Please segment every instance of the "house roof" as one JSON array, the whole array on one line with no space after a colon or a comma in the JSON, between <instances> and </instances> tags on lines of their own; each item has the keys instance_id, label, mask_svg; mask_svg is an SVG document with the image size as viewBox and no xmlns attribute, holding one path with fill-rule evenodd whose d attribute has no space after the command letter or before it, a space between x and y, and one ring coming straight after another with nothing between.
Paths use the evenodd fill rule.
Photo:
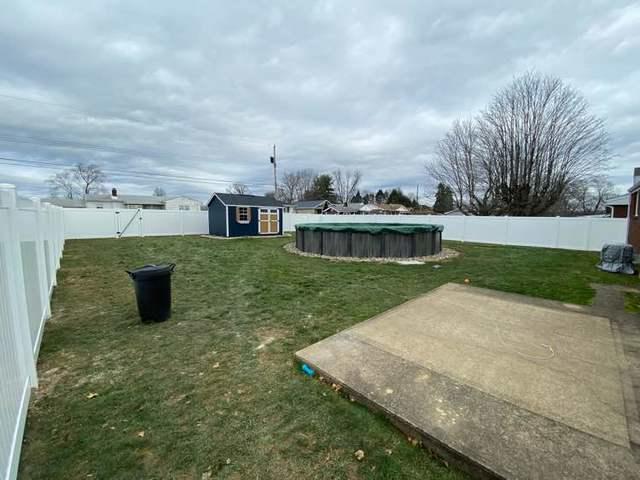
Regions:
<instances>
[{"instance_id":1,"label":"house roof","mask_svg":"<svg viewBox=\"0 0 640 480\"><path fill-rule=\"evenodd\" d=\"M608 206L629 205L629 196L627 195L622 195L607 200L605 203L606 206Z\"/></svg>"},{"instance_id":2,"label":"house roof","mask_svg":"<svg viewBox=\"0 0 640 480\"><path fill-rule=\"evenodd\" d=\"M315 208L319 208L323 206L327 200L306 200L304 201L299 201L294 203L293 206L296 208L303 208L308 209Z\"/></svg>"},{"instance_id":3,"label":"house roof","mask_svg":"<svg viewBox=\"0 0 640 480\"><path fill-rule=\"evenodd\" d=\"M330 204L326 210L333 210L339 213L356 213L360 211L363 205L364 204L355 203L357 204L350 204L346 206L338 204Z\"/></svg>"},{"instance_id":4,"label":"house roof","mask_svg":"<svg viewBox=\"0 0 640 480\"><path fill-rule=\"evenodd\" d=\"M165 199L164 197L144 195L119 195L115 198L108 194L101 195L86 195L86 201L93 202L115 202L127 204L156 205L160 206L164 205Z\"/></svg>"},{"instance_id":5,"label":"house roof","mask_svg":"<svg viewBox=\"0 0 640 480\"><path fill-rule=\"evenodd\" d=\"M167 196L163 197L166 203L166 201L167 201L179 199L183 199L192 201L200 203L202 203L198 200L194 199L194 198L182 195L178 195L176 196Z\"/></svg>"},{"instance_id":6,"label":"house roof","mask_svg":"<svg viewBox=\"0 0 640 480\"><path fill-rule=\"evenodd\" d=\"M65 198L51 197L49 198L45 198L41 199L41 202L46 202L58 206L66 208L85 208L85 202L81 199L71 199Z\"/></svg>"},{"instance_id":7,"label":"house roof","mask_svg":"<svg viewBox=\"0 0 640 480\"><path fill-rule=\"evenodd\" d=\"M208 206L214 197L218 197L222 203L228 206L240 206L273 207L281 207L283 206L282 202L266 196L246 195L214 192L207 203Z\"/></svg>"},{"instance_id":8,"label":"house roof","mask_svg":"<svg viewBox=\"0 0 640 480\"><path fill-rule=\"evenodd\" d=\"M403 205L401 204L382 204L377 206L379 207L379 208L384 210L393 211L409 211L409 209Z\"/></svg>"}]
</instances>

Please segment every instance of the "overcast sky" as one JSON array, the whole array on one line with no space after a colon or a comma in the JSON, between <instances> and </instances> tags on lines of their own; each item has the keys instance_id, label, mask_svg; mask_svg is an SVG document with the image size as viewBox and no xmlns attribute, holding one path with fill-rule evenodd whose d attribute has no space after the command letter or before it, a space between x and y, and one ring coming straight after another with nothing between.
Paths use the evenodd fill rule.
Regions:
<instances>
[{"instance_id":1,"label":"overcast sky","mask_svg":"<svg viewBox=\"0 0 640 480\"><path fill-rule=\"evenodd\" d=\"M342 167L364 171L364 190L400 186L414 192L417 184L430 190L423 165L455 118L470 116L486 105L495 91L528 69L555 75L581 90L597 113L606 119L615 156L607 173L620 188L628 186L633 166L640 166L640 4L631 2L593 1L542 2L414 1L223 1L6 1L0 16L0 157L66 166L78 161L98 162L109 172L108 187L117 186L122 193L145 194L160 186L172 194L188 194L204 200L211 191L225 191L227 183L208 184L135 176L131 172L245 182L256 194L268 190L273 178L268 158L273 142L278 145L280 171L311 167L320 172ZM0 182L15 183L23 195L46 195L45 179L57 170L23 165L0 165Z\"/></svg>"}]
</instances>

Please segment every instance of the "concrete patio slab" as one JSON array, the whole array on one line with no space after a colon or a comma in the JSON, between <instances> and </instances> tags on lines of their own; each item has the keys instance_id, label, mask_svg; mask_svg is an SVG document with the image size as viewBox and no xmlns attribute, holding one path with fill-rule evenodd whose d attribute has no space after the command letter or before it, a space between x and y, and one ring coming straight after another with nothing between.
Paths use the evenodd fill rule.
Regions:
<instances>
[{"instance_id":1,"label":"concrete patio slab","mask_svg":"<svg viewBox=\"0 0 640 480\"><path fill-rule=\"evenodd\" d=\"M629 418L624 391L624 358L609 319L591 314L586 308L448 283L433 291L297 352L297 358L344 387L363 402L386 413L402 427L417 432L430 447L451 459L461 459L474 473L501 478L640 478L640 468L629 439Z\"/></svg>"}]
</instances>

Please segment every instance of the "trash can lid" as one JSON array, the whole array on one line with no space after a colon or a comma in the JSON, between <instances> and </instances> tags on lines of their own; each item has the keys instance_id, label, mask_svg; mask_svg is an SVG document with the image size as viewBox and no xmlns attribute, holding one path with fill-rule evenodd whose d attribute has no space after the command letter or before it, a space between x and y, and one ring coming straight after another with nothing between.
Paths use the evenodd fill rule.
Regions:
<instances>
[{"instance_id":1,"label":"trash can lid","mask_svg":"<svg viewBox=\"0 0 640 480\"><path fill-rule=\"evenodd\" d=\"M139 280L146 279L158 276L162 276L170 274L174 271L176 265L172 263L168 264L162 264L160 265L150 264L127 272L133 280Z\"/></svg>"}]
</instances>

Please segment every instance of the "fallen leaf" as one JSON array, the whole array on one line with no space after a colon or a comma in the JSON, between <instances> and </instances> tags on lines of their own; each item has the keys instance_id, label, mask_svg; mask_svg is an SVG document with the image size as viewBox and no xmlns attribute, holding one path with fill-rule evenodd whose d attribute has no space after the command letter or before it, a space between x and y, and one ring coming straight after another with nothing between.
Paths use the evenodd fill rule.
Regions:
<instances>
[{"instance_id":1,"label":"fallen leaf","mask_svg":"<svg viewBox=\"0 0 640 480\"><path fill-rule=\"evenodd\" d=\"M386 454L388 455L392 455L392 453L393 453L391 449L385 449Z\"/></svg>"},{"instance_id":2,"label":"fallen leaf","mask_svg":"<svg viewBox=\"0 0 640 480\"><path fill-rule=\"evenodd\" d=\"M353 453L358 461L362 461L364 459L365 455L364 451L360 449Z\"/></svg>"},{"instance_id":3,"label":"fallen leaf","mask_svg":"<svg viewBox=\"0 0 640 480\"><path fill-rule=\"evenodd\" d=\"M145 434L145 432L143 431L141 431L137 433L137 436L141 438L144 438Z\"/></svg>"},{"instance_id":4,"label":"fallen leaf","mask_svg":"<svg viewBox=\"0 0 640 480\"><path fill-rule=\"evenodd\" d=\"M87 394L86 398L88 399L92 399L98 396L98 393L94 392L91 392Z\"/></svg>"},{"instance_id":5,"label":"fallen leaf","mask_svg":"<svg viewBox=\"0 0 640 480\"><path fill-rule=\"evenodd\" d=\"M215 362L217 363L213 364L212 368L217 369L215 368L219 368L220 364L219 362Z\"/></svg>"},{"instance_id":6,"label":"fallen leaf","mask_svg":"<svg viewBox=\"0 0 640 480\"><path fill-rule=\"evenodd\" d=\"M231 459L229 458L226 459L226 464L229 465L231 464Z\"/></svg>"},{"instance_id":7,"label":"fallen leaf","mask_svg":"<svg viewBox=\"0 0 640 480\"><path fill-rule=\"evenodd\" d=\"M202 474L201 479L202 480L210 480L212 477L212 472L210 468L209 470L208 470Z\"/></svg>"}]
</instances>

